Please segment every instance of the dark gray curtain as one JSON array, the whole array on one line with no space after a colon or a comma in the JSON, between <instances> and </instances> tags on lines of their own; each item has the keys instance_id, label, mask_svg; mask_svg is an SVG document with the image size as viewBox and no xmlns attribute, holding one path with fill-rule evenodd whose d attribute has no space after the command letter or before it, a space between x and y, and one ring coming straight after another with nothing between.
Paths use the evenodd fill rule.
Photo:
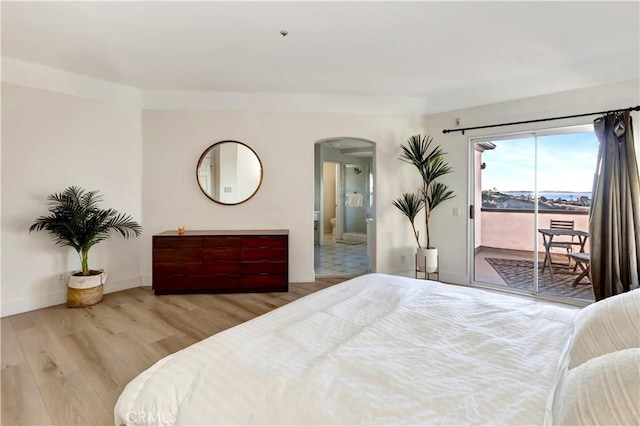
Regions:
<instances>
[{"instance_id":1,"label":"dark gray curtain","mask_svg":"<svg viewBox=\"0 0 640 426\"><path fill-rule=\"evenodd\" d=\"M639 282L640 254L640 180L634 144L634 137L630 112L620 112L594 120L594 130L599 140L599 151L594 181L589 225L590 243L590 272L596 301L630 290L630 286L637 286Z\"/></svg>"}]
</instances>

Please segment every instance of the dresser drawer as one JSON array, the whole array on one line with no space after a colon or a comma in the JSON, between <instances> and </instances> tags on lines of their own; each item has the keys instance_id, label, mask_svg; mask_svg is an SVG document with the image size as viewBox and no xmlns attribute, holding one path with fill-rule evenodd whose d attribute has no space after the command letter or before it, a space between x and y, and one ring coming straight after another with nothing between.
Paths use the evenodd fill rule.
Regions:
<instances>
[{"instance_id":1,"label":"dresser drawer","mask_svg":"<svg viewBox=\"0 0 640 426\"><path fill-rule=\"evenodd\" d=\"M242 273L248 275L257 275L261 273L278 274L286 274L288 268L286 262L276 261L264 261L260 262L242 262L241 267Z\"/></svg>"},{"instance_id":2,"label":"dresser drawer","mask_svg":"<svg viewBox=\"0 0 640 426\"><path fill-rule=\"evenodd\" d=\"M204 238L203 243L203 248L223 248L240 247L242 240L240 237L233 237L218 236L214 237L208 237Z\"/></svg>"},{"instance_id":3,"label":"dresser drawer","mask_svg":"<svg viewBox=\"0 0 640 426\"><path fill-rule=\"evenodd\" d=\"M201 248L179 248L175 249L167 248L155 248L153 251L153 262L190 262L201 261L203 253Z\"/></svg>"},{"instance_id":4,"label":"dresser drawer","mask_svg":"<svg viewBox=\"0 0 640 426\"><path fill-rule=\"evenodd\" d=\"M280 236L250 236L248 237L244 237L242 241L242 248L287 248L287 238Z\"/></svg>"},{"instance_id":5,"label":"dresser drawer","mask_svg":"<svg viewBox=\"0 0 640 426\"><path fill-rule=\"evenodd\" d=\"M204 263L202 266L202 274L205 275L228 274L240 274L241 270L241 266L240 262L233 261L231 262L222 262Z\"/></svg>"},{"instance_id":6,"label":"dresser drawer","mask_svg":"<svg viewBox=\"0 0 640 426\"><path fill-rule=\"evenodd\" d=\"M193 289L202 288L202 280L200 276L188 276L185 275L181 276L153 276L153 290L170 290Z\"/></svg>"},{"instance_id":7,"label":"dresser drawer","mask_svg":"<svg viewBox=\"0 0 640 426\"><path fill-rule=\"evenodd\" d=\"M235 260L237 261L240 257L241 250L240 249L240 245L236 247L218 247L204 248L202 251L203 261L208 262L208 261L229 260Z\"/></svg>"},{"instance_id":8,"label":"dresser drawer","mask_svg":"<svg viewBox=\"0 0 640 426\"><path fill-rule=\"evenodd\" d=\"M203 288L210 289L236 289L240 287L241 277L239 274L219 274L217 275L205 276L202 280Z\"/></svg>"},{"instance_id":9,"label":"dresser drawer","mask_svg":"<svg viewBox=\"0 0 640 426\"><path fill-rule=\"evenodd\" d=\"M203 240L199 237L153 237L153 248L169 248L173 249L182 248L201 248Z\"/></svg>"},{"instance_id":10,"label":"dresser drawer","mask_svg":"<svg viewBox=\"0 0 640 426\"><path fill-rule=\"evenodd\" d=\"M153 276L172 276L189 275L200 276L202 272L202 264L194 262L171 262L165 263L159 262L153 264Z\"/></svg>"},{"instance_id":11,"label":"dresser drawer","mask_svg":"<svg viewBox=\"0 0 640 426\"><path fill-rule=\"evenodd\" d=\"M283 248L269 248L265 249L261 248L242 248L241 261L259 261L263 260L268 261L287 261L287 250Z\"/></svg>"},{"instance_id":12,"label":"dresser drawer","mask_svg":"<svg viewBox=\"0 0 640 426\"><path fill-rule=\"evenodd\" d=\"M287 280L287 276L282 274L258 274L254 275L243 275L241 278L241 288L254 288L258 289L263 287L270 288L287 288L288 284Z\"/></svg>"}]
</instances>

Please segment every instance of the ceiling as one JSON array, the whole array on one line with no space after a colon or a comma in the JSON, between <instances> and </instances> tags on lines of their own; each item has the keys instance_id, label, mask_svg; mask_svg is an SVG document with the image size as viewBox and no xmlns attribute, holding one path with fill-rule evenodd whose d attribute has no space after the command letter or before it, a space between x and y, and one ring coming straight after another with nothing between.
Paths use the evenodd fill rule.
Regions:
<instances>
[{"instance_id":1,"label":"ceiling","mask_svg":"<svg viewBox=\"0 0 640 426\"><path fill-rule=\"evenodd\" d=\"M374 144L372 142L361 139L344 137L342 138L335 138L323 140L321 143L325 146L340 151L341 154L359 157L373 157Z\"/></svg>"},{"instance_id":2,"label":"ceiling","mask_svg":"<svg viewBox=\"0 0 640 426\"><path fill-rule=\"evenodd\" d=\"M535 2L459 2L401 2L397 1L377 2L245 2L178 2L156 1L132 2L1 2L2 55L147 90L210 91L217 92L405 97L424 99L431 111L443 111L640 78L640 2ZM285 38L280 33L281 29L289 32Z\"/></svg>"}]
</instances>

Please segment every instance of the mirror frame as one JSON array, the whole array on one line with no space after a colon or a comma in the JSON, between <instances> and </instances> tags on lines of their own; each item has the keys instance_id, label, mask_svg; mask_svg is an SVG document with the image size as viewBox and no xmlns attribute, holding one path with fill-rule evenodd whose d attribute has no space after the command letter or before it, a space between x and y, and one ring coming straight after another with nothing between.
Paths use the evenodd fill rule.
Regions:
<instances>
[{"instance_id":1,"label":"mirror frame","mask_svg":"<svg viewBox=\"0 0 640 426\"><path fill-rule=\"evenodd\" d=\"M263 180L264 172L262 161L255 151L248 145L242 142L234 140L224 140L215 143L206 148L201 155L196 165L195 176L196 174L196 181L202 193L208 198L218 204L225 205L236 205L244 203L253 197L257 193L261 186ZM198 171L203 160L213 147L224 143L235 143L244 146L254 154L260 166L260 179L254 191L249 196L242 200L234 203L223 202L214 198L206 192L200 182Z\"/></svg>"}]
</instances>

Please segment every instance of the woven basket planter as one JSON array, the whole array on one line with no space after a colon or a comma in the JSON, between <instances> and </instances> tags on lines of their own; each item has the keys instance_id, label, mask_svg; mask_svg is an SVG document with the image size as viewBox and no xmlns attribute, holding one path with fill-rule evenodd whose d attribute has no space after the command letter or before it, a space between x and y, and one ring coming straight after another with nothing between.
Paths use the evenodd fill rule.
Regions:
<instances>
[{"instance_id":1,"label":"woven basket planter","mask_svg":"<svg viewBox=\"0 0 640 426\"><path fill-rule=\"evenodd\" d=\"M99 303L103 298L103 291L104 285L101 285L94 287L82 289L78 289L69 287L67 289L67 306L71 308L79 308L93 305Z\"/></svg>"},{"instance_id":2,"label":"woven basket planter","mask_svg":"<svg viewBox=\"0 0 640 426\"><path fill-rule=\"evenodd\" d=\"M102 300L104 292L104 284L106 281L106 274L103 270L100 274L85 276L80 276L74 275L70 276L68 285L67 286L67 306L71 308L80 308L97 304Z\"/></svg>"}]
</instances>

